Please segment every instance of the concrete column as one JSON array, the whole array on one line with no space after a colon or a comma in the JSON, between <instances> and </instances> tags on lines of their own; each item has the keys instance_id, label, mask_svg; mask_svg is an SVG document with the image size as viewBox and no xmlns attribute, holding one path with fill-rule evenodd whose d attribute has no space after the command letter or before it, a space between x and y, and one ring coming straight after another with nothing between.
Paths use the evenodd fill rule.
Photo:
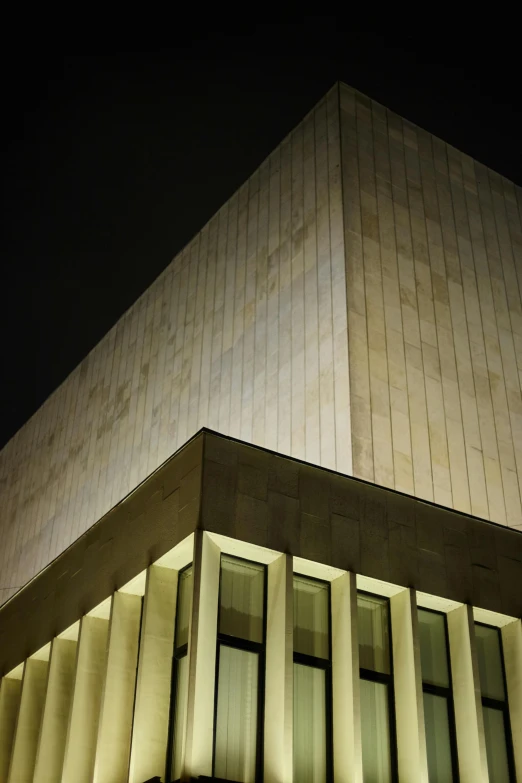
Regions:
<instances>
[{"instance_id":1,"label":"concrete column","mask_svg":"<svg viewBox=\"0 0 522 783\"><path fill-rule=\"evenodd\" d=\"M46 658L32 657L26 660L22 682L21 698L8 777L8 783L32 783L38 742L44 704L49 664L47 651Z\"/></svg>"},{"instance_id":2,"label":"concrete column","mask_svg":"<svg viewBox=\"0 0 522 783\"><path fill-rule=\"evenodd\" d=\"M282 555L268 565L266 665L265 694L264 753L264 780L268 783L291 783L293 770L292 748L293 744L293 582L292 559L289 555Z\"/></svg>"},{"instance_id":3,"label":"concrete column","mask_svg":"<svg viewBox=\"0 0 522 783\"><path fill-rule=\"evenodd\" d=\"M6 783L8 775L21 697L21 688L23 672L23 665L9 675L3 678L0 682L0 783Z\"/></svg>"},{"instance_id":4,"label":"concrete column","mask_svg":"<svg viewBox=\"0 0 522 783\"><path fill-rule=\"evenodd\" d=\"M333 708L334 780L338 783L363 783L360 708L360 691L359 656L357 622L357 590L355 574L347 572L333 580L331 584Z\"/></svg>"},{"instance_id":5,"label":"concrete column","mask_svg":"<svg viewBox=\"0 0 522 783\"><path fill-rule=\"evenodd\" d=\"M447 614L448 629L452 675L459 770L461 783L488 783L488 776L478 664L475 647L472 607L466 605L462 605Z\"/></svg>"},{"instance_id":6,"label":"concrete column","mask_svg":"<svg viewBox=\"0 0 522 783\"><path fill-rule=\"evenodd\" d=\"M100 617L90 614L81 619L72 702L65 749L62 783L91 783L93 772L103 682L107 658L108 616L104 607Z\"/></svg>"},{"instance_id":7,"label":"concrete column","mask_svg":"<svg viewBox=\"0 0 522 783\"><path fill-rule=\"evenodd\" d=\"M211 539L207 533L199 530L195 533L194 546L193 577L193 598L188 647L189 665L189 676L185 754L185 761L181 778L183 781L203 775L212 776L212 769L216 652L216 643L220 565L220 549Z\"/></svg>"},{"instance_id":8,"label":"concrete column","mask_svg":"<svg viewBox=\"0 0 522 783\"><path fill-rule=\"evenodd\" d=\"M401 783L428 783L427 757L425 735L420 652L416 599L415 591L407 588L390 597L390 604L392 631L393 667L397 735L398 771Z\"/></svg>"},{"instance_id":9,"label":"concrete column","mask_svg":"<svg viewBox=\"0 0 522 783\"><path fill-rule=\"evenodd\" d=\"M142 601L141 596L117 591L113 596L109 628L107 663L105 674L97 739L93 782L98 783L126 783L128 777L134 701L136 681Z\"/></svg>"},{"instance_id":10,"label":"concrete column","mask_svg":"<svg viewBox=\"0 0 522 783\"><path fill-rule=\"evenodd\" d=\"M174 636L177 578L178 571L153 565L148 568L144 601L133 728L129 779L130 783L141 783L155 776L164 777L168 739L172 662Z\"/></svg>"},{"instance_id":11,"label":"concrete column","mask_svg":"<svg viewBox=\"0 0 522 783\"><path fill-rule=\"evenodd\" d=\"M518 619L503 626L501 630L506 676L508 699L515 766L517 780L522 780L522 621Z\"/></svg>"},{"instance_id":12,"label":"concrete column","mask_svg":"<svg viewBox=\"0 0 522 783\"><path fill-rule=\"evenodd\" d=\"M68 723L73 690L77 642L69 639L56 638L52 641L47 687L40 734L38 744L34 776L34 783L58 783L61 779Z\"/></svg>"}]
</instances>

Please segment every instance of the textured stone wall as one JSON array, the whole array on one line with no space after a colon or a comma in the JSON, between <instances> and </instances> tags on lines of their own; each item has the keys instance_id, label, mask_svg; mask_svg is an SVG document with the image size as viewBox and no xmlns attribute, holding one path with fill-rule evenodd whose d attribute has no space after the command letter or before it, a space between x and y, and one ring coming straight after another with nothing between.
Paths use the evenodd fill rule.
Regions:
<instances>
[{"instance_id":1,"label":"textured stone wall","mask_svg":"<svg viewBox=\"0 0 522 783\"><path fill-rule=\"evenodd\" d=\"M186 247L0 453L0 604L42 569L203 426L296 457L522 530L522 449L522 191L507 180L343 84L331 91Z\"/></svg>"},{"instance_id":2,"label":"textured stone wall","mask_svg":"<svg viewBox=\"0 0 522 783\"><path fill-rule=\"evenodd\" d=\"M522 615L522 535L518 532L370 484L240 443L206 434L203 456L202 497L200 526L206 530L338 568L514 617Z\"/></svg>"},{"instance_id":3,"label":"textured stone wall","mask_svg":"<svg viewBox=\"0 0 522 783\"><path fill-rule=\"evenodd\" d=\"M522 486L522 228L522 190L479 163L350 88L341 85L341 108L343 189L347 279L349 351L354 475L522 530L521 494Z\"/></svg>"},{"instance_id":4,"label":"textured stone wall","mask_svg":"<svg viewBox=\"0 0 522 783\"><path fill-rule=\"evenodd\" d=\"M341 190L338 88L334 89L295 129L177 257L2 451L0 465L0 604L13 594L155 469L201 427L205 426L281 452L350 473L351 467L346 295Z\"/></svg>"},{"instance_id":5,"label":"textured stone wall","mask_svg":"<svg viewBox=\"0 0 522 783\"><path fill-rule=\"evenodd\" d=\"M0 676L9 671L106 599L191 534L197 527L200 515L203 451L203 434L189 443L124 501L113 509L71 546L11 601L0 608Z\"/></svg>"},{"instance_id":6,"label":"textured stone wall","mask_svg":"<svg viewBox=\"0 0 522 783\"><path fill-rule=\"evenodd\" d=\"M0 677L5 674L172 549L198 528L312 561L514 617L522 616L522 533L413 498L212 433L200 433L123 502L104 517L0 611Z\"/></svg>"}]
</instances>

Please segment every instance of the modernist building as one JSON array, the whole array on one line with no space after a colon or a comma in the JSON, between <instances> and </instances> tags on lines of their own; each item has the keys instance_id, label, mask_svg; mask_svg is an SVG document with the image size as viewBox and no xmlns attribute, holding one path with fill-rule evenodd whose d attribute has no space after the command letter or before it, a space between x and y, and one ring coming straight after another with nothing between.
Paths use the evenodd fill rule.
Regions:
<instances>
[{"instance_id":1,"label":"modernist building","mask_svg":"<svg viewBox=\"0 0 522 783\"><path fill-rule=\"evenodd\" d=\"M276 783L498 783L522 781L522 192L520 188L343 84L334 87L179 255L1 453L0 597L0 783L137 783L197 779Z\"/></svg>"}]
</instances>

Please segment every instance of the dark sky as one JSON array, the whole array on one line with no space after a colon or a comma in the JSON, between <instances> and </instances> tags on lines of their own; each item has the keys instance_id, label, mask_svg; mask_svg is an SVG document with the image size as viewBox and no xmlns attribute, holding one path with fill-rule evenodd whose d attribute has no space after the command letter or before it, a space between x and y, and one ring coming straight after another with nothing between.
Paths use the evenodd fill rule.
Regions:
<instances>
[{"instance_id":1,"label":"dark sky","mask_svg":"<svg viewBox=\"0 0 522 783\"><path fill-rule=\"evenodd\" d=\"M340 78L522 185L520 70L518 45L505 34L494 43L475 34L429 33L399 36L347 28L334 16L308 18L298 25L260 25L228 32L219 26L201 28L198 36L179 29L172 34L180 43L173 49L139 53L64 49L59 42L32 45L2 54L2 124L1 301L2 360L0 436L2 446L61 382L187 242L336 80Z\"/></svg>"}]
</instances>

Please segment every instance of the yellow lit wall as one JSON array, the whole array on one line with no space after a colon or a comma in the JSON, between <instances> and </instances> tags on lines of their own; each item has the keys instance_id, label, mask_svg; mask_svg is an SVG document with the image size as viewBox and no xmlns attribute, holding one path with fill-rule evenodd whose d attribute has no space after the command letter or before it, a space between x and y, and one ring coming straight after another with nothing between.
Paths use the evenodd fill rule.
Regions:
<instances>
[{"instance_id":1,"label":"yellow lit wall","mask_svg":"<svg viewBox=\"0 0 522 783\"><path fill-rule=\"evenodd\" d=\"M341 118L352 434L354 476L522 530L521 492L522 486L522 191L511 182L361 94L341 84Z\"/></svg>"},{"instance_id":2,"label":"yellow lit wall","mask_svg":"<svg viewBox=\"0 0 522 783\"><path fill-rule=\"evenodd\" d=\"M204 426L291 455L351 473L345 279L341 194L338 95L336 87L321 101L175 259L0 453L0 603L8 598Z\"/></svg>"},{"instance_id":3,"label":"yellow lit wall","mask_svg":"<svg viewBox=\"0 0 522 783\"><path fill-rule=\"evenodd\" d=\"M522 530L522 402L520 384L522 369L522 196L520 188L346 86L335 86L175 259L0 453L0 604L10 597L204 426L268 448Z\"/></svg>"},{"instance_id":4,"label":"yellow lit wall","mask_svg":"<svg viewBox=\"0 0 522 783\"><path fill-rule=\"evenodd\" d=\"M267 650L265 674L263 763L265 780L275 783L292 783L293 691L293 573L330 582L332 603L333 759L336 780L362 783L361 712L357 610L358 589L389 598L393 647L393 676L398 772L401 782L428 783L428 772L416 606L431 608L447 615L456 729L457 757L460 779L467 783L488 782L488 776L473 619L501 628L516 773L522 772L522 693L521 620L345 570L199 529L60 635L0 679L0 783L21 781L139 783L158 775L163 780L168 755L169 713L178 571L192 562L194 577L188 639L189 681L184 742L180 760L182 782L212 773L213 768L219 579L222 552L267 565Z\"/></svg>"}]
</instances>

